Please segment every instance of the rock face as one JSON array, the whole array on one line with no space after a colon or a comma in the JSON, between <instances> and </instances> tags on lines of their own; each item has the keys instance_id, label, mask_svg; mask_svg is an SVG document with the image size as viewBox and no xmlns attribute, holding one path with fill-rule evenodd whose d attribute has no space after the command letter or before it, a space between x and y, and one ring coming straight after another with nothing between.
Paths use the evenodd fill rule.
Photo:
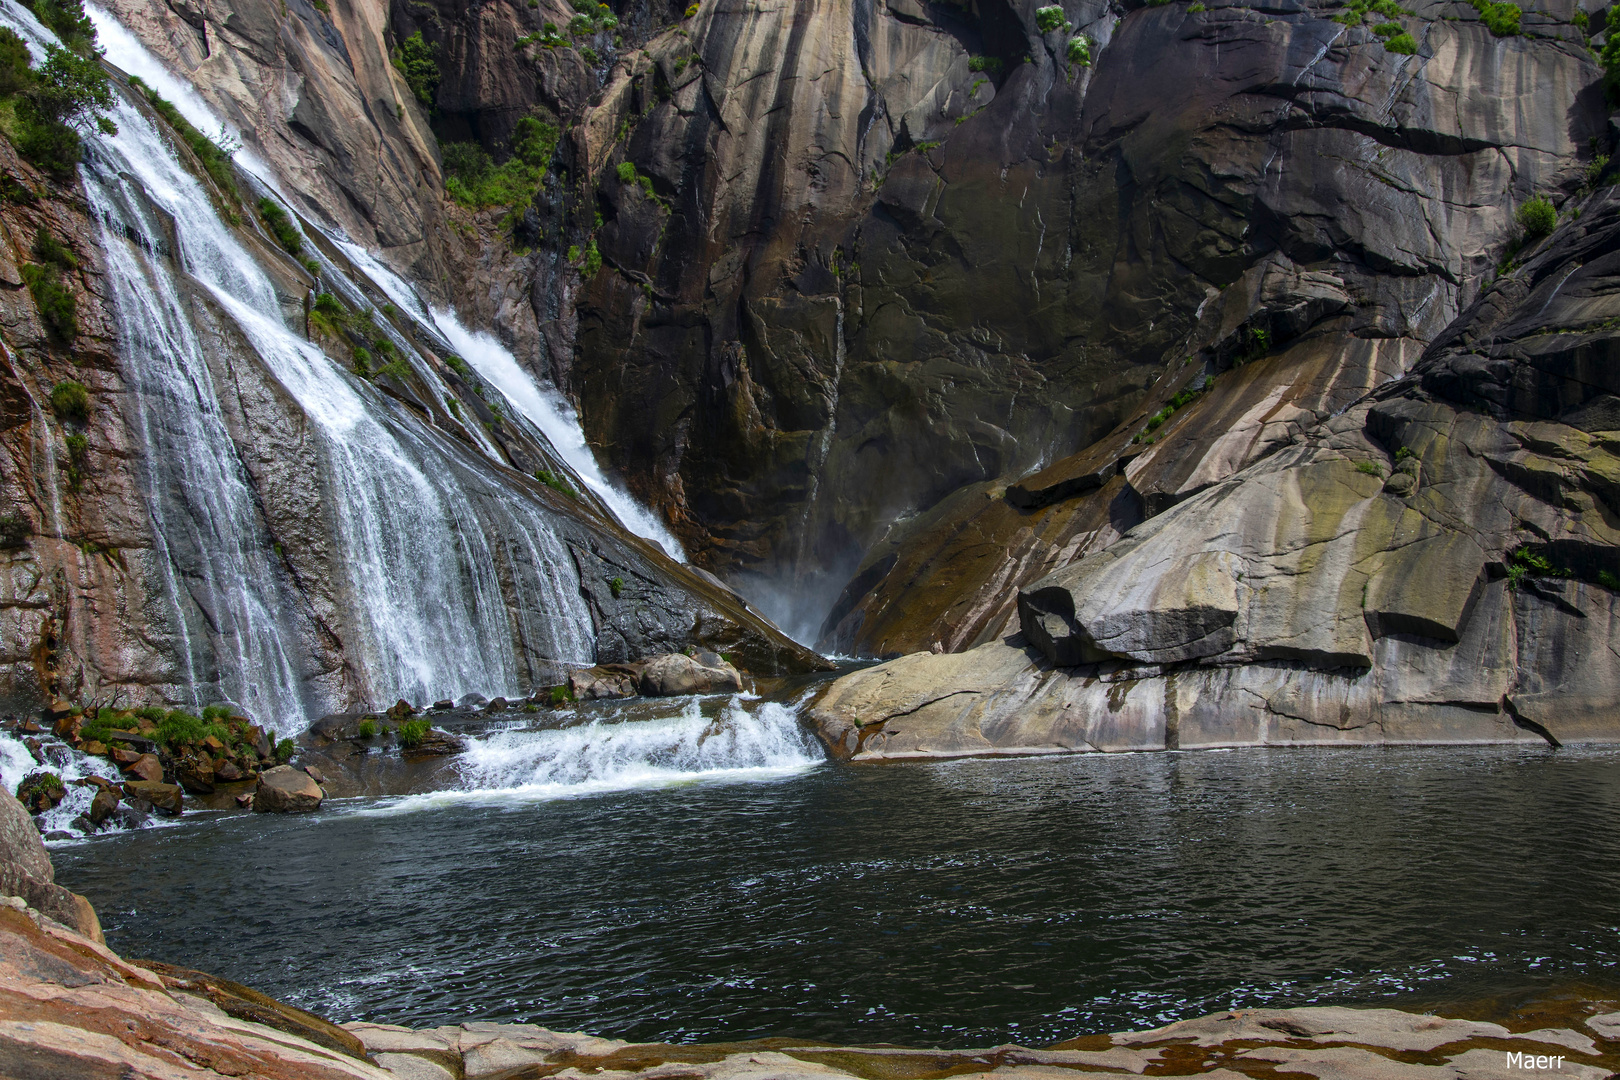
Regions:
<instances>
[{"instance_id":1,"label":"rock face","mask_svg":"<svg viewBox=\"0 0 1620 1080\"><path fill-rule=\"evenodd\" d=\"M257 812L298 813L312 812L318 809L325 795L318 783L305 771L283 764L267 770L261 774L253 797L252 808Z\"/></svg>"},{"instance_id":2,"label":"rock face","mask_svg":"<svg viewBox=\"0 0 1620 1080\"><path fill-rule=\"evenodd\" d=\"M1620 389L1604 368L1620 306L1611 252L1620 240L1620 198L1606 188L1581 201L1579 217L1527 251L1523 267L1496 280L1433 344L1411 371L1226 477L1217 479L1017 592L1018 636L951 656L917 656L854 674L831 688L817 713L829 742L849 753L890 754L1216 746L1262 743L1545 741L1559 743L1620 740L1620 670L1611 662L1619 640L1620 536L1614 529ZM1145 487L1198 448L1198 410L1219 410L1219 381L1159 445L1125 464L1125 483ZM1086 519L1107 486L1052 508Z\"/></svg>"}]
</instances>

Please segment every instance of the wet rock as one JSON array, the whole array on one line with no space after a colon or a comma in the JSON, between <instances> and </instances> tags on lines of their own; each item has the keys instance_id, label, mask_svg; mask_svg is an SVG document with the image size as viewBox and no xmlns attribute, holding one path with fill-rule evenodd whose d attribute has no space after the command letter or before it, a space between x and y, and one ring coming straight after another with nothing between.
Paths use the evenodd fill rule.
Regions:
<instances>
[{"instance_id":1,"label":"wet rock","mask_svg":"<svg viewBox=\"0 0 1620 1080\"><path fill-rule=\"evenodd\" d=\"M503 712L507 710L509 706L507 699L499 696L490 701L485 708L486 712L494 713Z\"/></svg>"},{"instance_id":2,"label":"wet rock","mask_svg":"<svg viewBox=\"0 0 1620 1080\"><path fill-rule=\"evenodd\" d=\"M91 824L98 828L111 818L117 810L121 801L119 793L113 790L105 788L98 791L93 799L87 815Z\"/></svg>"},{"instance_id":3,"label":"wet rock","mask_svg":"<svg viewBox=\"0 0 1620 1080\"><path fill-rule=\"evenodd\" d=\"M286 765L270 768L261 775L251 804L256 812L300 813L317 810L325 796L321 788L307 773Z\"/></svg>"},{"instance_id":4,"label":"wet rock","mask_svg":"<svg viewBox=\"0 0 1620 1080\"><path fill-rule=\"evenodd\" d=\"M80 748L85 754L92 756L105 756L108 751L106 746L102 742L95 740L89 740L83 744Z\"/></svg>"},{"instance_id":5,"label":"wet rock","mask_svg":"<svg viewBox=\"0 0 1620 1080\"><path fill-rule=\"evenodd\" d=\"M219 763L214 772L214 776L217 781L229 783L243 780L245 775L242 769L232 761L227 760Z\"/></svg>"},{"instance_id":6,"label":"wet rock","mask_svg":"<svg viewBox=\"0 0 1620 1080\"><path fill-rule=\"evenodd\" d=\"M714 655L719 666L707 666L692 657L681 654L668 654L651 658L644 664L640 677L641 692L651 696L667 696L740 691L742 686L741 676L734 667Z\"/></svg>"},{"instance_id":7,"label":"wet rock","mask_svg":"<svg viewBox=\"0 0 1620 1080\"><path fill-rule=\"evenodd\" d=\"M432 709L436 711L447 711L455 708L455 702L448 699L433 702Z\"/></svg>"},{"instance_id":8,"label":"wet rock","mask_svg":"<svg viewBox=\"0 0 1620 1080\"><path fill-rule=\"evenodd\" d=\"M186 791L193 794L213 794L216 772L213 761L207 754L196 752L188 752L175 764L175 778Z\"/></svg>"},{"instance_id":9,"label":"wet rock","mask_svg":"<svg viewBox=\"0 0 1620 1080\"><path fill-rule=\"evenodd\" d=\"M107 754L111 761L121 766L130 766L142 756L140 752L134 750L115 747Z\"/></svg>"},{"instance_id":10,"label":"wet rock","mask_svg":"<svg viewBox=\"0 0 1620 1080\"><path fill-rule=\"evenodd\" d=\"M412 745L403 749L404 756L411 759L427 757L447 756L464 752L466 748L466 742L458 736L436 729L429 729Z\"/></svg>"},{"instance_id":11,"label":"wet rock","mask_svg":"<svg viewBox=\"0 0 1620 1080\"><path fill-rule=\"evenodd\" d=\"M183 807L183 789L178 785L143 779L127 782L123 786L121 791L135 809L140 810L143 804L147 804L160 813L171 816L181 815Z\"/></svg>"},{"instance_id":12,"label":"wet rock","mask_svg":"<svg viewBox=\"0 0 1620 1080\"><path fill-rule=\"evenodd\" d=\"M489 701L484 696L476 693L469 693L456 701L456 708L470 711L482 708Z\"/></svg>"},{"instance_id":13,"label":"wet rock","mask_svg":"<svg viewBox=\"0 0 1620 1080\"><path fill-rule=\"evenodd\" d=\"M43 764L45 760L42 745L38 739L30 736L24 739L23 743L28 752L37 763Z\"/></svg>"},{"instance_id":14,"label":"wet rock","mask_svg":"<svg viewBox=\"0 0 1620 1080\"><path fill-rule=\"evenodd\" d=\"M399 720L407 719L415 714L417 710L407 701L400 699L391 707L387 710L386 714L390 719Z\"/></svg>"},{"instance_id":15,"label":"wet rock","mask_svg":"<svg viewBox=\"0 0 1620 1080\"><path fill-rule=\"evenodd\" d=\"M318 784L325 785L326 779L319 769L311 765L305 765L302 770L313 779Z\"/></svg>"},{"instance_id":16,"label":"wet rock","mask_svg":"<svg viewBox=\"0 0 1620 1080\"><path fill-rule=\"evenodd\" d=\"M639 692L639 672L628 668L615 666L589 669L570 673L568 687L573 699L579 701L620 699L637 696Z\"/></svg>"},{"instance_id":17,"label":"wet rock","mask_svg":"<svg viewBox=\"0 0 1620 1080\"><path fill-rule=\"evenodd\" d=\"M164 779L164 768L159 758L154 754L140 754L135 760L124 766L123 770L126 775L143 781L160 782Z\"/></svg>"},{"instance_id":18,"label":"wet rock","mask_svg":"<svg viewBox=\"0 0 1620 1080\"><path fill-rule=\"evenodd\" d=\"M19 784L15 797L32 814L44 813L58 805L66 795L66 788L56 773L39 771L28 774Z\"/></svg>"},{"instance_id":19,"label":"wet rock","mask_svg":"<svg viewBox=\"0 0 1620 1080\"><path fill-rule=\"evenodd\" d=\"M251 806L254 800L254 793L246 792L235 795L235 801L237 806L243 808L247 808Z\"/></svg>"},{"instance_id":20,"label":"wet rock","mask_svg":"<svg viewBox=\"0 0 1620 1080\"><path fill-rule=\"evenodd\" d=\"M74 716L70 714L58 717L52 725L53 733L58 737L70 742L77 742L83 725L82 716Z\"/></svg>"}]
</instances>

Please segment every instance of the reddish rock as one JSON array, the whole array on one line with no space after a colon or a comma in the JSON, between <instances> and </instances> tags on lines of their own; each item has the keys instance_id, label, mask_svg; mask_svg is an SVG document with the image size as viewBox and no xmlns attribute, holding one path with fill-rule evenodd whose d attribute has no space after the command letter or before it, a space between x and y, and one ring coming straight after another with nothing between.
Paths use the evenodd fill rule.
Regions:
<instances>
[{"instance_id":1,"label":"reddish rock","mask_svg":"<svg viewBox=\"0 0 1620 1080\"><path fill-rule=\"evenodd\" d=\"M127 766L138 760L141 755L135 751L123 748L113 748L108 755L113 762L121 766Z\"/></svg>"},{"instance_id":2,"label":"reddish rock","mask_svg":"<svg viewBox=\"0 0 1620 1080\"><path fill-rule=\"evenodd\" d=\"M103 756L107 754L107 747L99 741L95 740L89 740L79 748L85 753L92 756Z\"/></svg>"},{"instance_id":3,"label":"reddish rock","mask_svg":"<svg viewBox=\"0 0 1620 1080\"><path fill-rule=\"evenodd\" d=\"M221 762L216 766L214 774L216 780L220 782L234 782L242 780L245 775L240 767L232 761L226 760Z\"/></svg>"},{"instance_id":4,"label":"reddish rock","mask_svg":"<svg viewBox=\"0 0 1620 1080\"><path fill-rule=\"evenodd\" d=\"M163 782L164 772L161 762L155 754L141 754L135 760L124 767L125 774L140 780L156 782Z\"/></svg>"}]
</instances>

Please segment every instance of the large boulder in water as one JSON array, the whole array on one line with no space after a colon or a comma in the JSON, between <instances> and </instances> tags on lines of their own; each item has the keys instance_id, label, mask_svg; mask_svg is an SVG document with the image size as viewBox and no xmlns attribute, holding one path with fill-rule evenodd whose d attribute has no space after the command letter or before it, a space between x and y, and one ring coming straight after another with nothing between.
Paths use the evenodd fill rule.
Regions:
<instances>
[{"instance_id":1,"label":"large boulder in water","mask_svg":"<svg viewBox=\"0 0 1620 1080\"><path fill-rule=\"evenodd\" d=\"M317 809L325 796L321 788L306 772L281 764L262 773L252 803L254 811L289 813L311 812Z\"/></svg>"},{"instance_id":2,"label":"large boulder in water","mask_svg":"<svg viewBox=\"0 0 1620 1080\"><path fill-rule=\"evenodd\" d=\"M639 680L642 693L651 696L663 696L740 691L742 687L741 675L731 664L714 654L704 654L702 658L707 663L683 654L668 654L651 658L644 666Z\"/></svg>"}]
</instances>

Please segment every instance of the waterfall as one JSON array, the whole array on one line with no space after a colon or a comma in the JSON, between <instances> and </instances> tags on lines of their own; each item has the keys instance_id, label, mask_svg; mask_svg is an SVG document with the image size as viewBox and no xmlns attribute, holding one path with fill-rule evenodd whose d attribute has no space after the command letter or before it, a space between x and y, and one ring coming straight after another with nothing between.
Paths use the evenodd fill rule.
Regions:
<instances>
[{"instance_id":1,"label":"waterfall","mask_svg":"<svg viewBox=\"0 0 1620 1080\"><path fill-rule=\"evenodd\" d=\"M302 722L342 704L345 693L371 703L527 692L547 665L594 661L594 629L571 555L549 510L517 489L490 462L416 417L287 328L282 298L264 268L219 217L209 196L138 109L121 99L113 110L117 135L89 134L82 175L90 208L99 221L130 404L127 420L143 451L143 480L156 541L148 569L169 609L176 680L194 704L227 697L273 725ZM337 626L318 620L284 566L253 477L229 431L226 407L241 365L255 365L294 402L320 468L305 479L318 515L333 554ZM188 114L200 105L105 13L90 9L114 62L146 76ZM344 691L317 670L316 644L325 632L339 635L351 685ZM211 308L248 346L220 357L217 335L205 349L194 319L199 308ZM7 2L0 16L37 48L52 38L25 10ZM390 331L401 351L436 394L449 392L405 338ZM327 261L322 273L353 299L365 294ZM195 115L198 128L215 131L220 124Z\"/></svg>"},{"instance_id":2,"label":"waterfall","mask_svg":"<svg viewBox=\"0 0 1620 1080\"><path fill-rule=\"evenodd\" d=\"M422 323L436 327L453 349L511 402L515 409L541 432L561 457L626 530L658 545L672 558L685 562L685 552L661 520L604 474L587 442L573 407L553 386L540 384L492 335L467 329L451 311L427 307L412 287L363 248L338 235L329 238L392 302ZM142 79L174 103L186 118L202 131L228 130L190 85L175 76L111 15L90 3L84 6L95 24L108 61ZM236 152L237 162L272 189L278 188L273 172L246 149Z\"/></svg>"}]
</instances>

